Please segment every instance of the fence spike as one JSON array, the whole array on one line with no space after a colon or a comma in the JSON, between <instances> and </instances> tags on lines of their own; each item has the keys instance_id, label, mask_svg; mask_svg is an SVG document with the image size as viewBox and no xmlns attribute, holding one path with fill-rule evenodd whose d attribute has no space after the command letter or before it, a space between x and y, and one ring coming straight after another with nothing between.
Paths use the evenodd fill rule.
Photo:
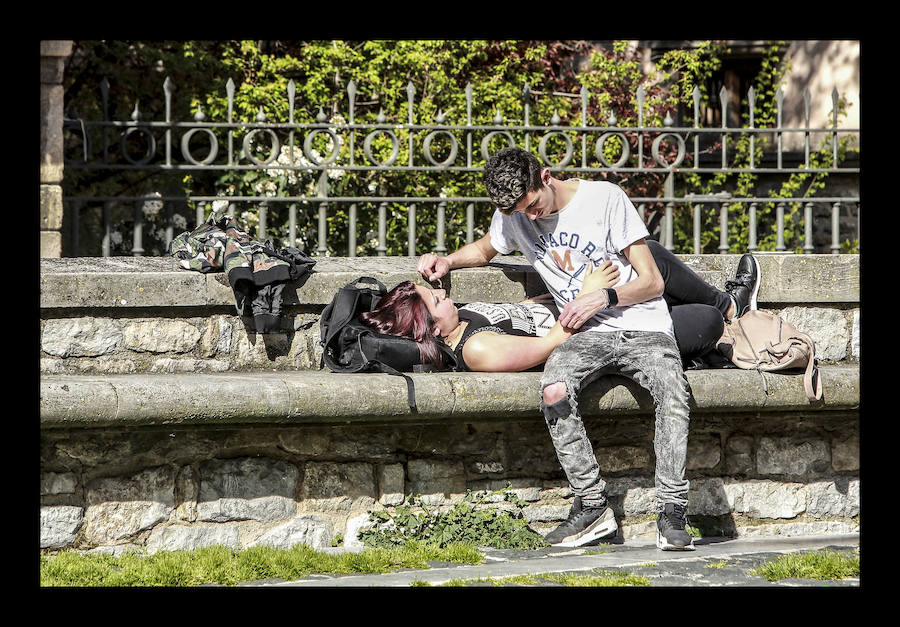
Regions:
<instances>
[{"instance_id":1,"label":"fence spike","mask_svg":"<svg viewBox=\"0 0 900 627\"><path fill-rule=\"evenodd\" d=\"M322 106L320 106L318 112L316 116L316 121L322 123L324 123L327 119L327 117L323 110Z\"/></svg>"},{"instance_id":2,"label":"fence spike","mask_svg":"<svg viewBox=\"0 0 900 627\"><path fill-rule=\"evenodd\" d=\"M558 114L557 110L554 110L554 113L551 119L551 125L556 126L560 124L561 120L560 116Z\"/></svg>"},{"instance_id":3,"label":"fence spike","mask_svg":"<svg viewBox=\"0 0 900 627\"><path fill-rule=\"evenodd\" d=\"M294 80L290 79L287 87L289 110L289 123L292 124L294 123L294 102L296 91L296 86Z\"/></svg>"},{"instance_id":4,"label":"fence spike","mask_svg":"<svg viewBox=\"0 0 900 627\"><path fill-rule=\"evenodd\" d=\"M193 119L197 122L201 122L205 119L205 115L202 111L201 106L198 102L197 109L197 110L193 117Z\"/></svg>"},{"instance_id":5,"label":"fence spike","mask_svg":"<svg viewBox=\"0 0 900 627\"><path fill-rule=\"evenodd\" d=\"M696 128L699 123L699 108L701 96L701 92L698 86L695 86L692 92L693 101L694 105L694 124Z\"/></svg>"},{"instance_id":6,"label":"fence spike","mask_svg":"<svg viewBox=\"0 0 900 627\"><path fill-rule=\"evenodd\" d=\"M384 123L386 121L386 117L383 112L383 108L380 108L379 112L376 118L376 122L380 124Z\"/></svg>"},{"instance_id":7,"label":"fence spike","mask_svg":"<svg viewBox=\"0 0 900 627\"><path fill-rule=\"evenodd\" d=\"M806 126L809 126L810 114L811 93L807 87L804 91L803 100L804 98L804 114L805 118Z\"/></svg>"},{"instance_id":8,"label":"fence spike","mask_svg":"<svg viewBox=\"0 0 900 627\"><path fill-rule=\"evenodd\" d=\"M836 129L838 120L839 98L838 88L834 87L832 93L832 99L833 109L832 113L833 119L833 125Z\"/></svg>"},{"instance_id":9,"label":"fence spike","mask_svg":"<svg viewBox=\"0 0 900 627\"><path fill-rule=\"evenodd\" d=\"M441 109L434 118L435 122L438 124L443 124L446 118L444 113Z\"/></svg>"},{"instance_id":10,"label":"fence spike","mask_svg":"<svg viewBox=\"0 0 900 627\"><path fill-rule=\"evenodd\" d=\"M493 120L495 124L499 125L503 123L503 118L499 111L499 109L495 109L496 112L494 117Z\"/></svg>"},{"instance_id":11,"label":"fence spike","mask_svg":"<svg viewBox=\"0 0 900 627\"><path fill-rule=\"evenodd\" d=\"M781 121L782 120L783 102L784 96L782 88L779 86L776 92L777 118L777 125L779 128L782 126Z\"/></svg>"},{"instance_id":12,"label":"fence spike","mask_svg":"<svg viewBox=\"0 0 900 627\"><path fill-rule=\"evenodd\" d=\"M640 85L638 89L636 94L638 106L638 126L641 127L643 126L643 113L645 94L645 89L643 85Z\"/></svg>"},{"instance_id":13,"label":"fence spike","mask_svg":"<svg viewBox=\"0 0 900 627\"><path fill-rule=\"evenodd\" d=\"M724 85L723 85L719 92L720 103L721 105L722 126L724 129L727 125L727 106L728 94L727 90Z\"/></svg>"},{"instance_id":14,"label":"fence spike","mask_svg":"<svg viewBox=\"0 0 900 627\"><path fill-rule=\"evenodd\" d=\"M229 78L226 83L227 104L228 108L228 122L232 122L235 87L233 80Z\"/></svg>"},{"instance_id":15,"label":"fence spike","mask_svg":"<svg viewBox=\"0 0 900 627\"><path fill-rule=\"evenodd\" d=\"M136 101L133 111L131 115L132 120L136 122L140 120L141 116L140 112L139 111L138 103Z\"/></svg>"},{"instance_id":16,"label":"fence spike","mask_svg":"<svg viewBox=\"0 0 900 627\"><path fill-rule=\"evenodd\" d=\"M259 110L257 114L256 119L259 123L265 122L266 118L262 105L260 105Z\"/></svg>"}]
</instances>

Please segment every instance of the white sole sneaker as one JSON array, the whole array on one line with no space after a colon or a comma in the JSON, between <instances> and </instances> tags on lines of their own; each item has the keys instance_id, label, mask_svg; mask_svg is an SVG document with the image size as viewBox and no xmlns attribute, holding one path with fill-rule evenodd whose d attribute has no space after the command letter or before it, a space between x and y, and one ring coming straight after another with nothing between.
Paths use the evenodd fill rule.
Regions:
<instances>
[{"instance_id":1,"label":"white sole sneaker","mask_svg":"<svg viewBox=\"0 0 900 627\"><path fill-rule=\"evenodd\" d=\"M614 514L612 508L607 508L603 515L582 531L567 537L560 541L551 545L557 547L578 547L596 540L616 533L618 529Z\"/></svg>"},{"instance_id":2,"label":"white sole sneaker","mask_svg":"<svg viewBox=\"0 0 900 627\"><path fill-rule=\"evenodd\" d=\"M656 547L664 551L690 551L697 550L693 543L693 537L689 544L682 547L669 543L662 534L658 530L657 536Z\"/></svg>"}]
</instances>

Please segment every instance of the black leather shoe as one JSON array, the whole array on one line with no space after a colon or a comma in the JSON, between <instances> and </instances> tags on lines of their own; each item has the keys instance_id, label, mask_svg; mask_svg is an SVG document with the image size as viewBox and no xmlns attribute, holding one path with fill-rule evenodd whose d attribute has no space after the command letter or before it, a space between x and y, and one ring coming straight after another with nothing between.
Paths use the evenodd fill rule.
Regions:
<instances>
[{"instance_id":1,"label":"black leather shoe","mask_svg":"<svg viewBox=\"0 0 900 627\"><path fill-rule=\"evenodd\" d=\"M734 279L725 282L725 292L732 296L736 304L736 309L733 317L736 318L744 314L748 311L757 309L757 299L761 278L761 274L758 261L752 254L744 254L738 264Z\"/></svg>"}]
</instances>

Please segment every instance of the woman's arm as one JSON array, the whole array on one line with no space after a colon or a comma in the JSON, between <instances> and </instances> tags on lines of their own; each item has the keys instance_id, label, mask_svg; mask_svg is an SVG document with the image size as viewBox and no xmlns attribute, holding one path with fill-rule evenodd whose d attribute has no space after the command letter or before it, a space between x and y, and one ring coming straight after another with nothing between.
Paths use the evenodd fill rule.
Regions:
<instances>
[{"instance_id":1,"label":"woman's arm","mask_svg":"<svg viewBox=\"0 0 900 627\"><path fill-rule=\"evenodd\" d=\"M557 323L545 337L536 337L500 334L493 331L482 331L475 334L468 339L463 347L463 357L469 369L473 371L492 372L514 372L523 371L545 362L554 348L572 335Z\"/></svg>"},{"instance_id":2,"label":"woman's arm","mask_svg":"<svg viewBox=\"0 0 900 627\"><path fill-rule=\"evenodd\" d=\"M470 370L489 372L514 372L523 371L545 362L554 349L573 334L571 330L564 329L557 321L546 336L540 337L509 335L502 334L491 331L481 331L469 338L463 347L463 357ZM595 269L588 263L582 291L591 291L612 286L618 281L619 269L610 261L606 261ZM534 297L530 302L535 302L546 297Z\"/></svg>"}]
</instances>

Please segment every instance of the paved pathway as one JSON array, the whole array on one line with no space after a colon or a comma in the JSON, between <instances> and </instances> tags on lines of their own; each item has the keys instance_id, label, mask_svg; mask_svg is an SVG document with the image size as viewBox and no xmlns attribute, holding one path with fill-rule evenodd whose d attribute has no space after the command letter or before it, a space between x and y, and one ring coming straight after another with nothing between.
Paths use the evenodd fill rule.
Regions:
<instances>
[{"instance_id":1,"label":"paved pathway","mask_svg":"<svg viewBox=\"0 0 900 627\"><path fill-rule=\"evenodd\" d=\"M701 587L736 586L767 587L777 586L808 587L859 587L859 578L836 581L820 581L804 579L789 579L771 583L761 577L750 575L750 571L782 554L827 548L853 555L859 546L859 536L855 534L835 536L779 537L751 538L742 539L706 538L696 541L697 550L690 552L665 552L658 550L652 540L634 540L623 543L573 549L549 548L530 551L483 549L484 563L476 566L441 563L432 565L431 569L409 570L377 575L315 575L295 582L272 581L243 584L257 586L321 587L405 587L415 584L440 585L451 581L495 579L520 575L538 575L546 573L586 573L590 571L620 571L647 577L651 586L664 587L684 586ZM538 586L559 586L559 584L541 579ZM493 585L489 582L470 582L466 585Z\"/></svg>"}]
</instances>

